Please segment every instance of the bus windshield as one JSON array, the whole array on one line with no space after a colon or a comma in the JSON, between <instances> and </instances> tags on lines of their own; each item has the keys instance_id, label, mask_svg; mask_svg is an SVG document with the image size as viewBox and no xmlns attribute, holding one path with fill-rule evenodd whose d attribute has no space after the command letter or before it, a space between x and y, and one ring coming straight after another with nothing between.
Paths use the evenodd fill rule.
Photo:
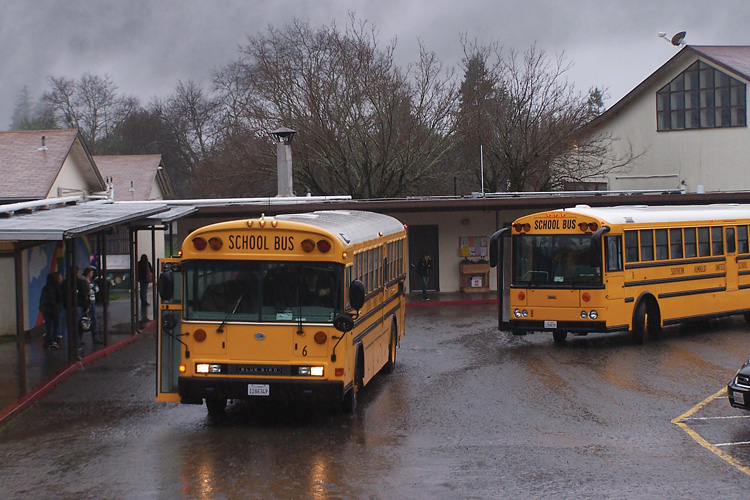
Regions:
<instances>
[{"instance_id":1,"label":"bus windshield","mask_svg":"<svg viewBox=\"0 0 750 500\"><path fill-rule=\"evenodd\" d=\"M512 252L512 280L514 284L526 284L532 286L553 285L602 284L602 266L600 253L592 247L592 234L575 235L545 234L543 235L517 235L513 237Z\"/></svg>"},{"instance_id":2,"label":"bus windshield","mask_svg":"<svg viewBox=\"0 0 750 500\"><path fill-rule=\"evenodd\" d=\"M186 320L205 320L253 322L330 322L343 310L343 265L324 262L218 261L218 260L187 261L183 268L185 291L184 315Z\"/></svg>"}]
</instances>

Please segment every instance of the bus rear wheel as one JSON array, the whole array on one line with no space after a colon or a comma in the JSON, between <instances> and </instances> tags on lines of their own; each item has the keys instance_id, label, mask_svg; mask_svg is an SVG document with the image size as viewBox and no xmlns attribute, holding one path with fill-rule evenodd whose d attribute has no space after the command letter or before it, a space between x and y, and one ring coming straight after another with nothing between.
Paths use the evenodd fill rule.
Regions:
<instances>
[{"instance_id":1,"label":"bus rear wheel","mask_svg":"<svg viewBox=\"0 0 750 500\"><path fill-rule=\"evenodd\" d=\"M395 369L396 361L397 335L397 330L396 323L392 321L390 340L389 347L388 360L385 366L385 371L392 374Z\"/></svg>"},{"instance_id":2,"label":"bus rear wheel","mask_svg":"<svg viewBox=\"0 0 750 500\"><path fill-rule=\"evenodd\" d=\"M227 398L211 397L206 397L205 400L208 413L210 416L215 417L222 416L225 411L227 403Z\"/></svg>"}]
</instances>

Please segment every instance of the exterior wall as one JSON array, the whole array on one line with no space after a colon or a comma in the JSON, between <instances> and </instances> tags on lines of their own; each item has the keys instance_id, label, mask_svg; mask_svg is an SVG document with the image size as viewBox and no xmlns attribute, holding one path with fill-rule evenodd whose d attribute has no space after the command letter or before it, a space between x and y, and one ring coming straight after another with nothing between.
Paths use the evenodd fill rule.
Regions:
<instances>
[{"instance_id":1,"label":"exterior wall","mask_svg":"<svg viewBox=\"0 0 750 500\"><path fill-rule=\"evenodd\" d=\"M141 255L145 253L151 263L152 259L151 230L142 230L137 232L137 242L138 254L134 256L136 262L139 260ZM154 230L154 249L156 258L159 259L165 256L165 232L162 230ZM152 266L156 263L152 262Z\"/></svg>"},{"instance_id":2,"label":"exterior wall","mask_svg":"<svg viewBox=\"0 0 750 500\"><path fill-rule=\"evenodd\" d=\"M623 155L627 149L628 143L632 144L634 154L644 153L628 170L608 176L609 188L613 190L630 189L678 189L683 179L688 192L697 192L700 184L707 191L734 191L750 189L750 131L744 127L667 131L657 132L656 113L656 92L689 66L696 61L695 57L676 63L671 71L667 72L655 81L632 102L627 104L619 114L601 127L600 131L620 138L614 151ZM650 175L670 176L661 178L624 178L628 176L646 176ZM722 70L743 82L748 82L736 75Z\"/></svg>"},{"instance_id":3,"label":"exterior wall","mask_svg":"<svg viewBox=\"0 0 750 500\"><path fill-rule=\"evenodd\" d=\"M77 164L72 155L68 155L62 167L49 192L48 197L58 197L58 188L88 190L89 186L82 174L83 166Z\"/></svg>"},{"instance_id":4,"label":"exterior wall","mask_svg":"<svg viewBox=\"0 0 750 500\"><path fill-rule=\"evenodd\" d=\"M460 288L460 281L459 264L464 258L459 255L459 238L464 237L482 236L486 237L488 246L490 236L498 229L507 225L517 218L531 211L468 211L413 213L393 213L389 214L408 226L427 225L438 225L439 253L439 273L440 291L448 293L459 292ZM495 267L490 269L489 285L492 290L496 290L497 280ZM407 262L414 262L420 257L407 255ZM407 290L411 285L407 283ZM485 258L489 260L489 255Z\"/></svg>"},{"instance_id":5,"label":"exterior wall","mask_svg":"<svg viewBox=\"0 0 750 500\"><path fill-rule=\"evenodd\" d=\"M164 195L157 181L157 177L155 175L152 183L152 187L148 199L149 201L154 200L164 200Z\"/></svg>"}]
</instances>

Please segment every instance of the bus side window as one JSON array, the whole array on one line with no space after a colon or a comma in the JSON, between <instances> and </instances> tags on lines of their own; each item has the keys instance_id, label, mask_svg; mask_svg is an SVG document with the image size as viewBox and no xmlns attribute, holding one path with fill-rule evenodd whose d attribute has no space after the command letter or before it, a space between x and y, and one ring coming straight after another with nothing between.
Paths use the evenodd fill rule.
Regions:
<instances>
[{"instance_id":1,"label":"bus side window","mask_svg":"<svg viewBox=\"0 0 750 500\"><path fill-rule=\"evenodd\" d=\"M724 248L722 231L722 227L711 227L711 234L712 250L711 255L724 255Z\"/></svg>"},{"instance_id":2,"label":"bus side window","mask_svg":"<svg viewBox=\"0 0 750 500\"><path fill-rule=\"evenodd\" d=\"M684 231L685 253L685 257L697 257L696 232L696 228L685 228Z\"/></svg>"},{"instance_id":3,"label":"bus side window","mask_svg":"<svg viewBox=\"0 0 750 500\"><path fill-rule=\"evenodd\" d=\"M749 249L748 248L748 227L743 225L737 228L738 250L739 253L748 253Z\"/></svg>"},{"instance_id":4,"label":"bus side window","mask_svg":"<svg viewBox=\"0 0 750 500\"><path fill-rule=\"evenodd\" d=\"M640 253L641 261L650 261L654 260L654 247L653 230L640 230Z\"/></svg>"},{"instance_id":5,"label":"bus side window","mask_svg":"<svg viewBox=\"0 0 750 500\"><path fill-rule=\"evenodd\" d=\"M670 248L670 258L674 259L683 258L682 235L682 230L678 228L669 230Z\"/></svg>"},{"instance_id":6,"label":"bus side window","mask_svg":"<svg viewBox=\"0 0 750 500\"><path fill-rule=\"evenodd\" d=\"M605 245L606 253L605 257L606 261L606 270L609 272L618 271L622 271L623 267L622 250L622 236L607 236L605 239Z\"/></svg>"},{"instance_id":7,"label":"bus side window","mask_svg":"<svg viewBox=\"0 0 750 500\"><path fill-rule=\"evenodd\" d=\"M699 227L698 230L698 252L700 257L710 256L710 236L708 227Z\"/></svg>"},{"instance_id":8,"label":"bus side window","mask_svg":"<svg viewBox=\"0 0 750 500\"><path fill-rule=\"evenodd\" d=\"M635 231L625 231L625 256L627 262L638 262L639 258L638 245L638 233Z\"/></svg>"}]
</instances>

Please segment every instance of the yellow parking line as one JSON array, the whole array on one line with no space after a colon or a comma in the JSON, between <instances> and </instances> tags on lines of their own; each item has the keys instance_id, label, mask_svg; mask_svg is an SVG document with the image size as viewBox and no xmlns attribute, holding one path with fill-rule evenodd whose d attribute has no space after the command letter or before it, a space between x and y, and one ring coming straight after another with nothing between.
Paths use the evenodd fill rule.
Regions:
<instances>
[{"instance_id":1,"label":"yellow parking line","mask_svg":"<svg viewBox=\"0 0 750 500\"><path fill-rule=\"evenodd\" d=\"M738 461L731 456L724 452L716 446L708 442L701 436L682 421L699 411L711 402L720 396L726 393L726 387L722 389L678 417L670 421L680 427L698 443L706 449L712 452L730 464L734 467L750 476L750 467L749 467Z\"/></svg>"}]
</instances>

